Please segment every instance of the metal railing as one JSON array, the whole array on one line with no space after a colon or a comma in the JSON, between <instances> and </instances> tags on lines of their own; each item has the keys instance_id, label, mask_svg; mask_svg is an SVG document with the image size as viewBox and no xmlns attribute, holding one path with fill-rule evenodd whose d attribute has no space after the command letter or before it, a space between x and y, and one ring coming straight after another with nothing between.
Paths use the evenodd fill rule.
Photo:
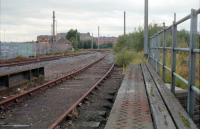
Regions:
<instances>
[{"instance_id":1,"label":"metal railing","mask_svg":"<svg viewBox=\"0 0 200 129\"><path fill-rule=\"evenodd\" d=\"M163 29L157 33L150 37L149 52L149 62L153 65L159 75L161 71L162 73L162 78L165 83L166 81L166 70L171 73L171 90L175 95L175 91L176 79L178 79L187 85L188 90L187 101L187 111L192 118L193 118L194 112L195 99L195 95L200 95L200 89L195 86L195 72L196 54L200 54L200 50L197 46L197 34L198 36L197 28L197 24L198 16L200 13L200 9L196 10L192 9L190 14L183 18L178 21L176 21L176 15L174 15L174 20L172 25L166 28L164 23L163 25ZM188 48L179 48L177 45L177 26L188 20L190 20L190 31L189 36L190 34ZM177 52L181 52L188 53L189 57L188 66L189 73L188 78L188 80L183 77L176 72L176 63L177 59L176 58ZM166 66L166 61L167 51L171 51L171 67ZM172 39L170 42L173 44L169 47L166 46L166 36L170 31ZM161 43L161 39L162 37L162 41ZM162 55L160 55L161 53L162 51ZM162 60L159 59L161 58Z\"/></svg>"}]
</instances>

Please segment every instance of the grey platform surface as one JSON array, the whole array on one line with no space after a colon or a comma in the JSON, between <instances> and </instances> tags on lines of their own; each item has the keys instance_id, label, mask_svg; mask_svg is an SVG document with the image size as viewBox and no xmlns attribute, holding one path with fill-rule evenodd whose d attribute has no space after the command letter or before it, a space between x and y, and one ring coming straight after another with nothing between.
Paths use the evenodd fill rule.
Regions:
<instances>
[{"instance_id":1,"label":"grey platform surface","mask_svg":"<svg viewBox=\"0 0 200 129\"><path fill-rule=\"evenodd\" d=\"M198 129L194 123L183 108L174 95L165 85L162 81L158 74L154 71L153 67L148 64L143 64L139 65L130 65L119 90L115 101L109 116L106 124L105 129Z\"/></svg>"},{"instance_id":2,"label":"grey platform surface","mask_svg":"<svg viewBox=\"0 0 200 129\"><path fill-rule=\"evenodd\" d=\"M126 75L125 76L117 95L116 99L107 122L105 129L153 129L153 127L148 100L145 89L145 87L143 79L140 65L130 65Z\"/></svg>"}]
</instances>

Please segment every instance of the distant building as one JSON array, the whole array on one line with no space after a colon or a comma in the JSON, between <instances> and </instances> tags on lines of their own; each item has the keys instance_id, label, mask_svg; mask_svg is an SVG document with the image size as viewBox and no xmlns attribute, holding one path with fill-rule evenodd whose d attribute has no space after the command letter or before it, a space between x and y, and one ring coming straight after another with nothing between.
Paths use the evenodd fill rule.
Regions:
<instances>
[{"instance_id":1,"label":"distant building","mask_svg":"<svg viewBox=\"0 0 200 129\"><path fill-rule=\"evenodd\" d=\"M53 44L57 45L55 46L54 46L57 50L58 48L56 47L59 47L59 49L62 49L62 47L66 49L66 47L69 48L73 47L71 45L72 43L68 40L66 38L67 33L58 33L56 36L56 40ZM104 37L99 37L99 45L108 44L115 44L117 41L117 37L108 37L102 36ZM43 43L52 44L52 36L50 35L41 35L37 36L37 42L39 43ZM92 39L92 35L91 37L90 33L80 33L80 41L91 41ZM95 41L97 45L98 42L98 38L96 37L94 37L94 41ZM67 46L65 45L66 43L67 45Z\"/></svg>"},{"instance_id":2,"label":"distant building","mask_svg":"<svg viewBox=\"0 0 200 129\"><path fill-rule=\"evenodd\" d=\"M61 43L68 44L72 44L70 41L62 37L60 38L56 41L56 43L61 44Z\"/></svg>"},{"instance_id":3,"label":"distant building","mask_svg":"<svg viewBox=\"0 0 200 129\"><path fill-rule=\"evenodd\" d=\"M56 41L52 43L53 39L52 41L52 36L50 35L41 35L37 36L37 43L43 45L41 44L45 45L45 44L50 46L53 51L62 51L67 50L72 48L71 42L65 38L66 34L67 33L58 33L56 36Z\"/></svg>"},{"instance_id":4,"label":"distant building","mask_svg":"<svg viewBox=\"0 0 200 129\"><path fill-rule=\"evenodd\" d=\"M106 44L110 44L108 43L112 44L115 44L117 41L117 37L99 37L99 45ZM96 43L98 43L98 37L94 38L96 39Z\"/></svg>"},{"instance_id":5,"label":"distant building","mask_svg":"<svg viewBox=\"0 0 200 129\"><path fill-rule=\"evenodd\" d=\"M67 33L57 33L56 38L57 40L62 39L60 38L66 39L66 37Z\"/></svg>"},{"instance_id":6,"label":"distant building","mask_svg":"<svg viewBox=\"0 0 200 129\"><path fill-rule=\"evenodd\" d=\"M41 35L37 36L37 42L40 43L49 43L52 38L52 36L48 35Z\"/></svg>"},{"instance_id":7,"label":"distant building","mask_svg":"<svg viewBox=\"0 0 200 129\"><path fill-rule=\"evenodd\" d=\"M92 39L92 35L91 37L90 33L80 33L80 41L88 41Z\"/></svg>"},{"instance_id":8,"label":"distant building","mask_svg":"<svg viewBox=\"0 0 200 129\"><path fill-rule=\"evenodd\" d=\"M52 45L52 49L53 47L54 51L63 51L67 50L72 49L72 44L71 46L72 43L68 40L62 37L61 37L53 44Z\"/></svg>"},{"instance_id":9,"label":"distant building","mask_svg":"<svg viewBox=\"0 0 200 129\"><path fill-rule=\"evenodd\" d=\"M52 41L52 35L40 35L38 36L37 37L37 42L40 43L51 43ZM56 41L60 39L65 39L66 38L66 34L68 33L57 33L56 36Z\"/></svg>"}]
</instances>

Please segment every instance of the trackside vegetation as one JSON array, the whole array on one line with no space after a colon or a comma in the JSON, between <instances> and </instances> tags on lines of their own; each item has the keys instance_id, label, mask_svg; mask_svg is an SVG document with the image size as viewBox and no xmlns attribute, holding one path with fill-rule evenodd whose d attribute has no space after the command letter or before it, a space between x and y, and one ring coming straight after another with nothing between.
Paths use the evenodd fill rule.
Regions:
<instances>
[{"instance_id":1,"label":"trackside vegetation","mask_svg":"<svg viewBox=\"0 0 200 129\"><path fill-rule=\"evenodd\" d=\"M115 56L115 63L119 66L123 67L124 69L131 63L139 64L142 63L146 63L148 59L144 57L143 48L143 39L144 41L143 34L143 28L139 27L138 28L134 30L135 31L126 35L119 36L118 40L116 44L113 48ZM186 79L188 79L189 69L188 71L188 66L189 62L188 53L181 52L177 52L177 56L176 57L177 61L176 68L176 72ZM181 48L185 48L189 47L189 31L185 30L178 30L177 35L177 46ZM200 67L199 69L200 63L200 57L197 53L196 64L196 71L195 75L196 79L195 84L196 86L200 87ZM156 24L150 24L149 27L149 37L151 36L162 29L162 26L160 26ZM169 32L166 37L166 44L167 48L172 46L172 41L171 32ZM166 63L168 67L171 67L171 51L167 51L166 59ZM180 80L176 79L176 85L183 88L186 88L186 85L182 82ZM166 72L166 81L169 82L171 81L171 76L169 72ZM198 49L200 45L200 35L198 35L198 39L197 43ZM160 61L162 61L162 51L160 51ZM161 70L160 69L162 75L162 68Z\"/></svg>"},{"instance_id":2,"label":"trackside vegetation","mask_svg":"<svg viewBox=\"0 0 200 129\"><path fill-rule=\"evenodd\" d=\"M117 43L114 47L114 52L116 56L115 61L117 65L125 67L131 63L144 63L146 60L143 55L143 40L144 42L143 33L143 29L142 27L138 27L138 28L134 30L135 31L126 35L119 36ZM152 24L150 25L149 26L149 35L151 35L155 33L162 28L156 24Z\"/></svg>"}]
</instances>

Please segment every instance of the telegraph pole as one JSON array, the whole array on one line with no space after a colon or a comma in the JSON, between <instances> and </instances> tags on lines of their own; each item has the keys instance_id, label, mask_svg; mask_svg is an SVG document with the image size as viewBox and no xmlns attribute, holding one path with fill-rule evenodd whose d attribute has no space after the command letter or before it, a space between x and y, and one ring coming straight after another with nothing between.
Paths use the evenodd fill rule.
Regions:
<instances>
[{"instance_id":1,"label":"telegraph pole","mask_svg":"<svg viewBox=\"0 0 200 129\"><path fill-rule=\"evenodd\" d=\"M126 35L126 12L124 10L124 35Z\"/></svg>"},{"instance_id":2,"label":"telegraph pole","mask_svg":"<svg viewBox=\"0 0 200 129\"><path fill-rule=\"evenodd\" d=\"M52 19L53 17L52 21L53 19L52 28L52 42L50 42L50 44L51 50L49 51L53 52L53 45L54 47L53 43L54 44L56 39L55 38L55 11L53 11L53 15Z\"/></svg>"},{"instance_id":3,"label":"telegraph pole","mask_svg":"<svg viewBox=\"0 0 200 129\"><path fill-rule=\"evenodd\" d=\"M99 48L99 35L100 27L98 25L98 50Z\"/></svg>"},{"instance_id":4,"label":"telegraph pole","mask_svg":"<svg viewBox=\"0 0 200 129\"><path fill-rule=\"evenodd\" d=\"M144 13L144 53L147 57L148 53L148 0L145 0L145 2L144 9L145 7L144 11L145 15Z\"/></svg>"},{"instance_id":5,"label":"telegraph pole","mask_svg":"<svg viewBox=\"0 0 200 129\"><path fill-rule=\"evenodd\" d=\"M93 32L92 34L92 40L91 45L91 49L93 49Z\"/></svg>"},{"instance_id":6,"label":"telegraph pole","mask_svg":"<svg viewBox=\"0 0 200 129\"><path fill-rule=\"evenodd\" d=\"M55 11L53 11L53 26L52 30L53 28L52 32L53 44L55 41Z\"/></svg>"},{"instance_id":7,"label":"telegraph pole","mask_svg":"<svg viewBox=\"0 0 200 129\"><path fill-rule=\"evenodd\" d=\"M78 47L78 30L76 28L76 45L75 46L77 50Z\"/></svg>"}]
</instances>

